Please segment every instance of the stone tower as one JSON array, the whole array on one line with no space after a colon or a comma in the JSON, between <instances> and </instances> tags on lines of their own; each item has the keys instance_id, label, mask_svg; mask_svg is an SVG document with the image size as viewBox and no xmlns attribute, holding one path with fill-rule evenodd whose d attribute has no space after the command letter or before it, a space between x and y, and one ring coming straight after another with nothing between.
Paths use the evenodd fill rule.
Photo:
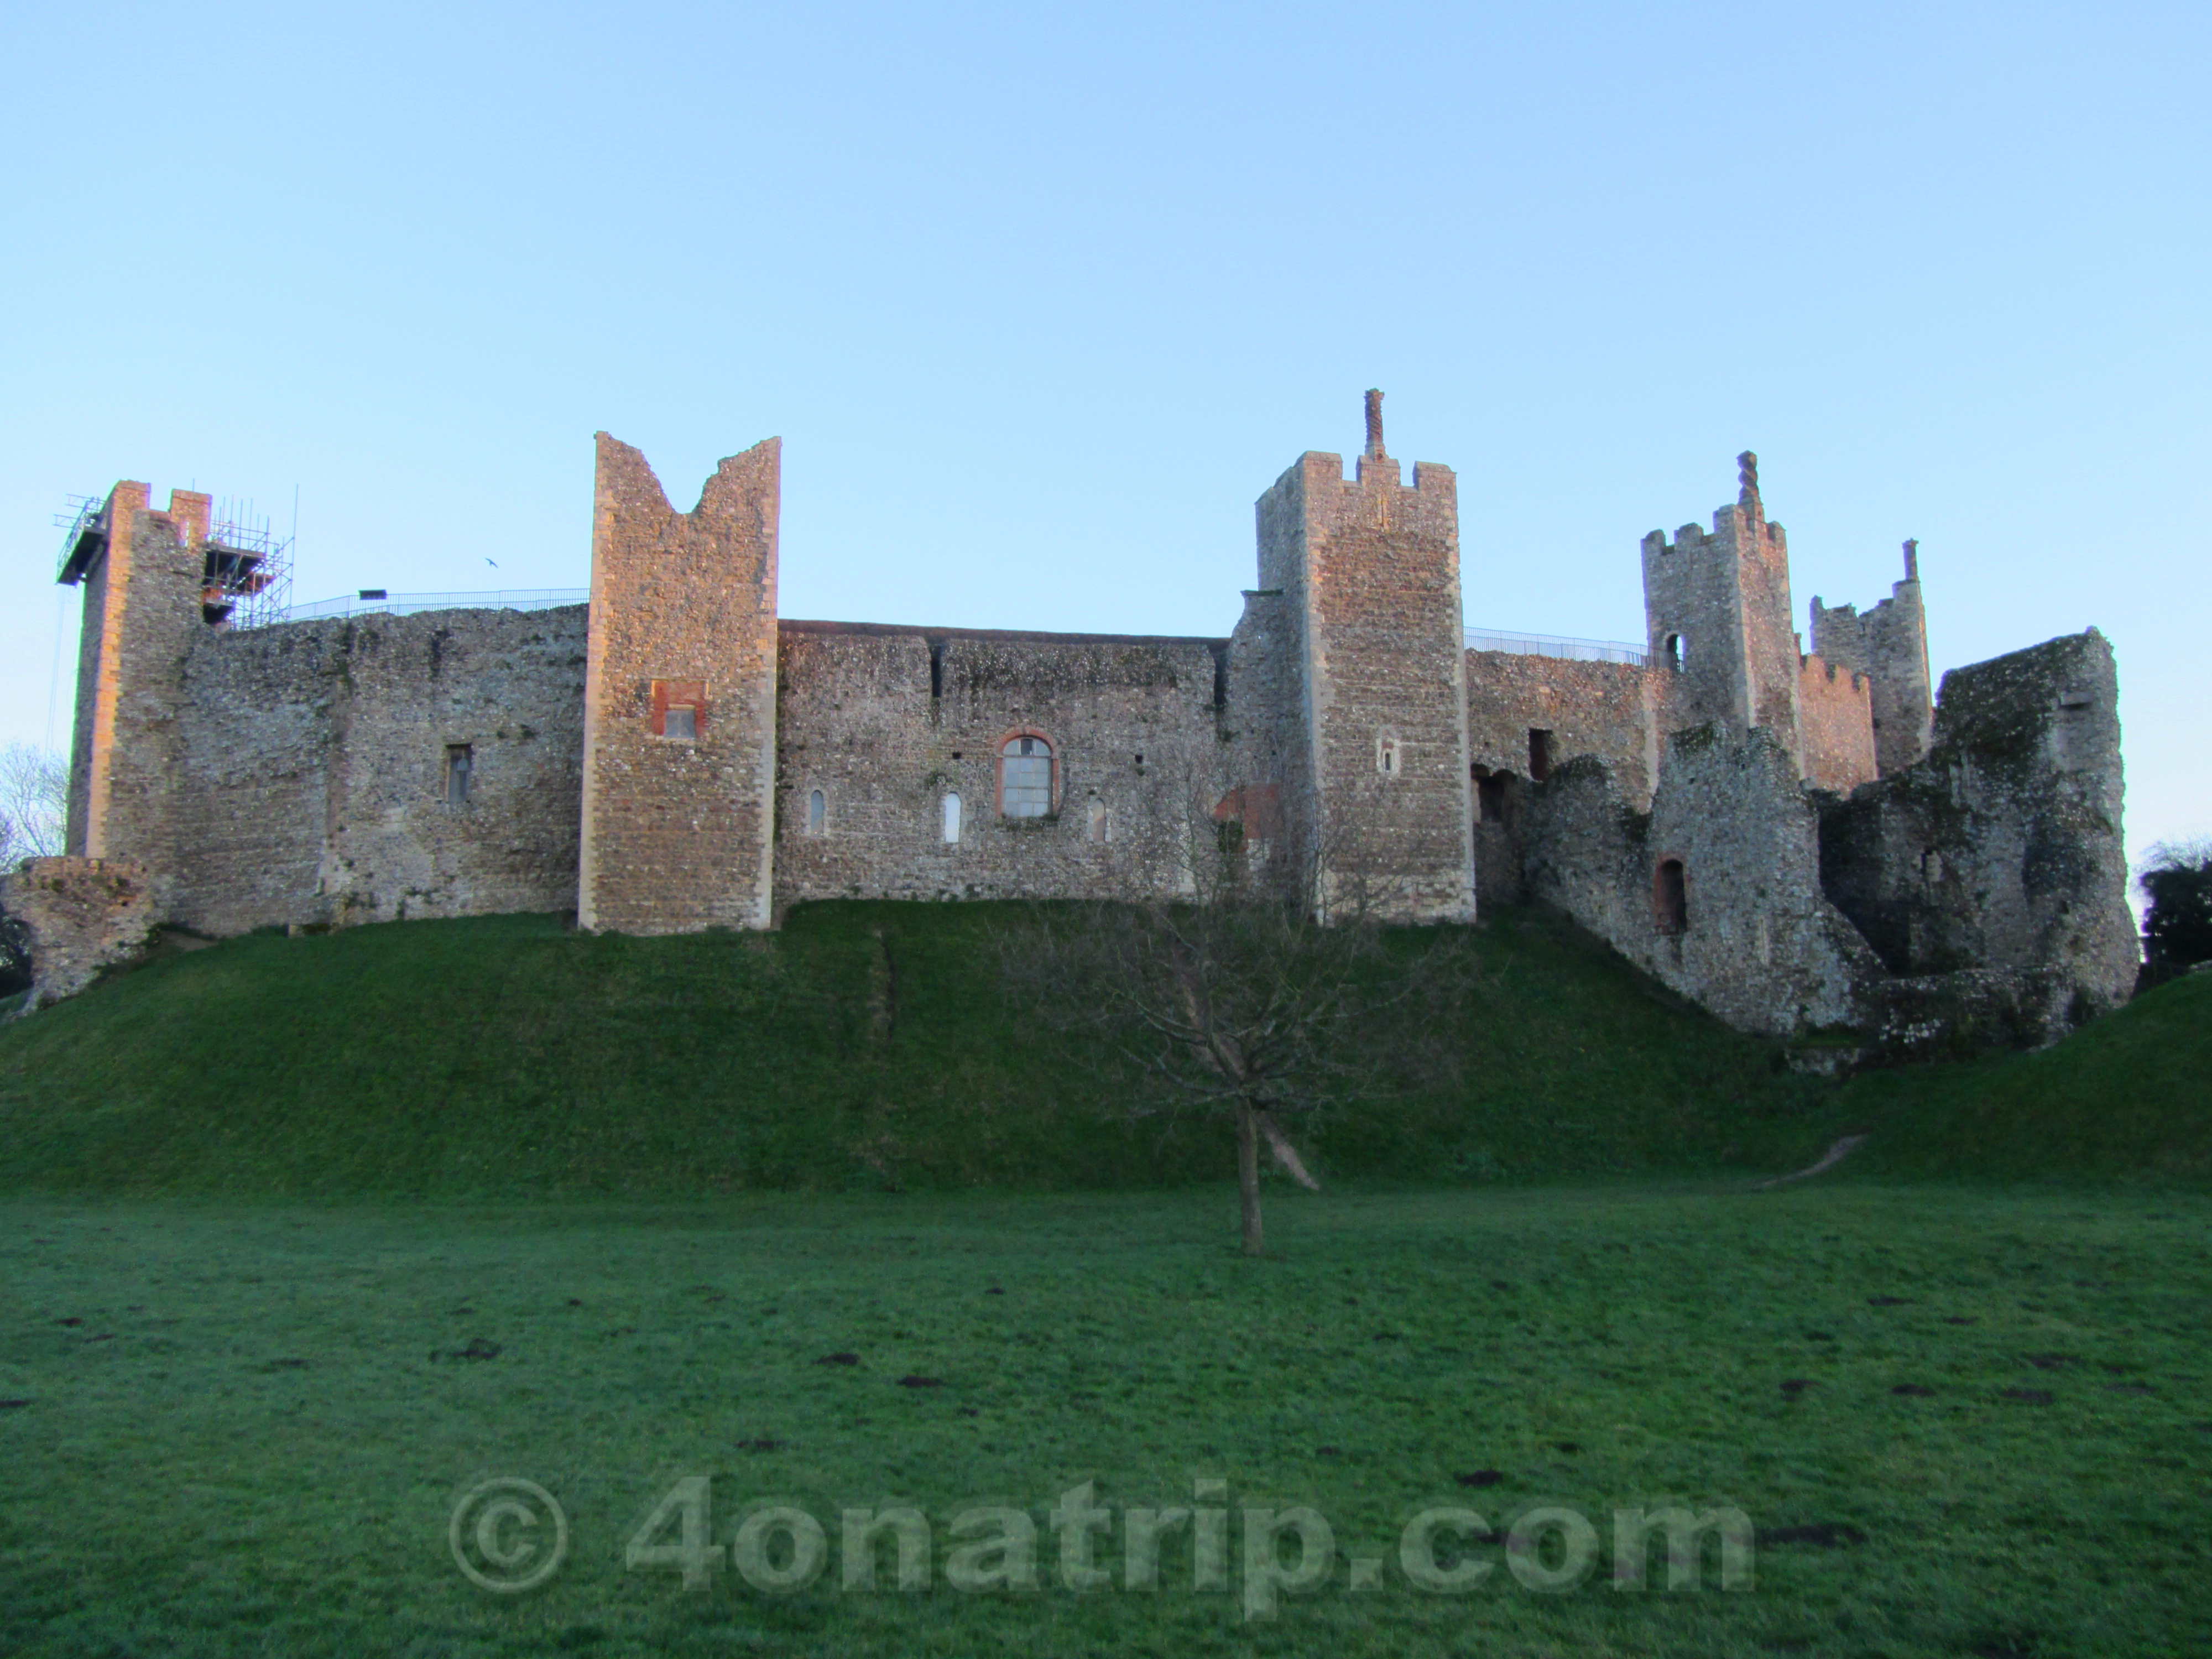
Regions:
<instances>
[{"instance_id":1,"label":"stone tower","mask_svg":"<svg viewBox=\"0 0 2212 1659\"><path fill-rule=\"evenodd\" d=\"M1811 611L1813 652L1830 662L1866 674L1871 681L1872 719L1877 765L1881 776L1892 776L1925 758L1931 744L1934 711L1917 541L1904 542L1905 579L1893 585L1892 595L1862 617L1852 605L1828 608L1815 596Z\"/></svg>"},{"instance_id":2,"label":"stone tower","mask_svg":"<svg viewBox=\"0 0 2212 1659\"><path fill-rule=\"evenodd\" d=\"M1256 509L1261 592L1282 595L1288 708L1281 784L1285 818L1300 866L1315 876L1315 902L1324 915L1365 902L1395 921L1471 920L1474 910L1464 647L1455 477L1448 467L1417 463L1410 489L1383 447L1380 392L1367 393L1367 444L1350 480L1338 455L1309 452L1260 499Z\"/></svg>"},{"instance_id":3,"label":"stone tower","mask_svg":"<svg viewBox=\"0 0 2212 1659\"><path fill-rule=\"evenodd\" d=\"M194 491L172 490L167 512L153 509L148 483L125 481L115 485L100 515L87 525L65 555L60 580L84 586L76 718L68 803L67 852L94 859L133 859L158 872L176 867L176 827L173 821L185 654L208 625L203 609L210 496Z\"/></svg>"},{"instance_id":4,"label":"stone tower","mask_svg":"<svg viewBox=\"0 0 2212 1659\"><path fill-rule=\"evenodd\" d=\"M1716 512L1710 536L1694 524L1682 526L1672 544L1656 530L1644 537L1642 550L1650 660L1674 672L1668 684L1665 720L1672 731L1717 721L1726 729L1765 728L1796 761L1800 753L1798 706L1801 655L1793 628L1786 537L1782 526L1765 519L1754 454L1741 455L1739 501Z\"/></svg>"},{"instance_id":5,"label":"stone tower","mask_svg":"<svg viewBox=\"0 0 2212 1659\"><path fill-rule=\"evenodd\" d=\"M596 506L584 714L583 790L578 908L580 927L625 933L667 933L719 927L759 928L770 925L777 643L776 587L781 440L770 439L721 462L691 513L675 512L641 453L602 433L597 435Z\"/></svg>"}]
</instances>

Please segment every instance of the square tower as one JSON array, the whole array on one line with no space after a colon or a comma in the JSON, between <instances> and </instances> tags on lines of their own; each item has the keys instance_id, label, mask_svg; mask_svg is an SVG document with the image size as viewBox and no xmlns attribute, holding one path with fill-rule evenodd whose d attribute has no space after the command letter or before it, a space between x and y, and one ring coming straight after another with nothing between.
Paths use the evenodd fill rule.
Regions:
<instances>
[{"instance_id":1,"label":"square tower","mask_svg":"<svg viewBox=\"0 0 2212 1659\"><path fill-rule=\"evenodd\" d=\"M1368 444L1349 480L1338 454L1306 453L1256 504L1261 590L1282 592L1290 661L1282 800L1297 858L1313 880L1313 900L1323 917L1365 905L1394 921L1471 921L1474 908L1464 655L1455 474L1446 466L1417 463L1410 489L1382 445L1379 392L1368 393Z\"/></svg>"},{"instance_id":2,"label":"square tower","mask_svg":"<svg viewBox=\"0 0 2212 1659\"><path fill-rule=\"evenodd\" d=\"M677 513L640 452L599 433L586 688L578 920L582 927L644 934L769 926L777 649L776 587L781 440L770 439L720 463L691 513Z\"/></svg>"},{"instance_id":3,"label":"square tower","mask_svg":"<svg viewBox=\"0 0 2212 1659\"><path fill-rule=\"evenodd\" d=\"M172 489L167 511L153 507L148 483L127 480L115 484L101 512L84 521L65 552L58 580L85 588L65 839L68 854L86 858L132 858L162 873L177 868L173 809L185 657L195 640L209 630L205 612L211 496L199 492Z\"/></svg>"},{"instance_id":4,"label":"square tower","mask_svg":"<svg viewBox=\"0 0 2212 1659\"><path fill-rule=\"evenodd\" d=\"M1716 721L1729 731L1763 727L1796 760L1801 751L1798 701L1802 658L1794 629L1786 536L1781 526L1766 520L1759 491L1755 453L1741 454L1739 501L1715 513L1710 536L1695 524L1683 526L1671 544L1658 530L1645 536L1642 549L1650 662L1666 672L1666 724L1673 731Z\"/></svg>"}]
</instances>

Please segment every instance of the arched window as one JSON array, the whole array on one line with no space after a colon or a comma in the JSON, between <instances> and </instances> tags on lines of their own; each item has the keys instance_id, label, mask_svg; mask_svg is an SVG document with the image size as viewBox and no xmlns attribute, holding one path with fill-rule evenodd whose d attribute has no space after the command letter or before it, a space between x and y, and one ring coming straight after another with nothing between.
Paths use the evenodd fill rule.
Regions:
<instances>
[{"instance_id":1,"label":"arched window","mask_svg":"<svg viewBox=\"0 0 2212 1659\"><path fill-rule=\"evenodd\" d=\"M1385 733L1377 735L1376 765L1378 771L1387 776L1397 776L1401 769L1401 757L1399 741L1394 735Z\"/></svg>"},{"instance_id":2,"label":"arched window","mask_svg":"<svg viewBox=\"0 0 2212 1659\"><path fill-rule=\"evenodd\" d=\"M1091 842L1104 843L1109 838L1109 822L1108 809L1103 801L1094 797L1089 803L1087 820L1087 837Z\"/></svg>"},{"instance_id":3,"label":"arched window","mask_svg":"<svg viewBox=\"0 0 2212 1659\"><path fill-rule=\"evenodd\" d=\"M1047 739L1032 734L1009 738L1002 745L1000 755L1000 800L1001 812L1007 817L1042 817L1053 811L1054 760L1052 749Z\"/></svg>"},{"instance_id":4,"label":"arched window","mask_svg":"<svg viewBox=\"0 0 2212 1659\"><path fill-rule=\"evenodd\" d=\"M962 800L958 793L949 793L944 797L942 805L942 840L948 844L957 843L961 840L962 824Z\"/></svg>"},{"instance_id":5,"label":"arched window","mask_svg":"<svg viewBox=\"0 0 2212 1659\"><path fill-rule=\"evenodd\" d=\"M1679 935L1687 928L1686 874L1681 860L1668 858L1658 864L1654 884L1655 920L1660 933Z\"/></svg>"},{"instance_id":6,"label":"arched window","mask_svg":"<svg viewBox=\"0 0 2212 1659\"><path fill-rule=\"evenodd\" d=\"M1683 668L1686 659L1686 645L1684 636L1678 632L1665 636L1663 647L1666 665L1672 671L1680 672Z\"/></svg>"},{"instance_id":7,"label":"arched window","mask_svg":"<svg viewBox=\"0 0 2212 1659\"><path fill-rule=\"evenodd\" d=\"M818 836L823 833L826 823L826 798L823 791L818 788L811 791L808 796L805 823L807 835Z\"/></svg>"}]
</instances>

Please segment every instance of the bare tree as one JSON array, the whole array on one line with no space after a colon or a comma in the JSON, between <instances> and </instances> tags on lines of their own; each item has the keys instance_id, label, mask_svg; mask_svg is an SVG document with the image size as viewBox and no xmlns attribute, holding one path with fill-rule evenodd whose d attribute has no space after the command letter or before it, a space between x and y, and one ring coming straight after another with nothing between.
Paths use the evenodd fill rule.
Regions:
<instances>
[{"instance_id":1,"label":"bare tree","mask_svg":"<svg viewBox=\"0 0 2212 1659\"><path fill-rule=\"evenodd\" d=\"M61 759L28 744L16 743L0 750L0 869L12 869L25 858L58 855L64 848L69 768Z\"/></svg>"},{"instance_id":2,"label":"bare tree","mask_svg":"<svg viewBox=\"0 0 2212 1659\"><path fill-rule=\"evenodd\" d=\"M1133 901L1040 905L1000 935L1002 958L1012 994L1060 1029L1092 1030L1142 1067L1158 1084L1157 1097L1135 1110L1197 1109L1228 1121L1236 1136L1244 1253L1264 1255L1261 1146L1301 1185L1319 1188L1293 1140L1291 1124L1321 1109L1388 1086L1365 1037L1379 1025L1413 1025L1402 1004L1431 999L1441 1012L1474 989L1474 960L1462 929L1429 929L1424 937L1392 939L1381 923L1389 896L1374 882L1352 878L1321 849L1300 847L1235 793L1210 807L1194 793L1180 833L1159 836L1121 863L1121 890L1148 895ZM1346 836L1365 816L1352 800L1331 817ZM1319 921L1326 890L1328 922Z\"/></svg>"},{"instance_id":3,"label":"bare tree","mask_svg":"<svg viewBox=\"0 0 2212 1659\"><path fill-rule=\"evenodd\" d=\"M58 854L63 846L68 774L66 766L41 750L17 743L0 750L0 873L12 870L26 858ZM0 998L15 994L33 982L28 934L17 920L0 911Z\"/></svg>"}]
</instances>

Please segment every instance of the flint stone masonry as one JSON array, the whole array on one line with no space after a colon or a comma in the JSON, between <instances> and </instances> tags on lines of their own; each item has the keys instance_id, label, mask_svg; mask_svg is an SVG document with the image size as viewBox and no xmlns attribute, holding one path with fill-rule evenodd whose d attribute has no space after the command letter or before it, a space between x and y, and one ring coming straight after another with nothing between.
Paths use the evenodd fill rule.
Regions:
<instances>
[{"instance_id":1,"label":"flint stone masonry","mask_svg":"<svg viewBox=\"0 0 2212 1659\"><path fill-rule=\"evenodd\" d=\"M164 905L161 885L137 860L88 859L65 856L26 860L18 870L0 877L0 907L22 924L29 939L34 971L32 990L19 1012L21 1015L75 994L92 983L103 970L137 958L161 921Z\"/></svg>"},{"instance_id":2,"label":"flint stone masonry","mask_svg":"<svg viewBox=\"0 0 2212 1659\"><path fill-rule=\"evenodd\" d=\"M2094 629L1945 675L1935 716L1933 748L1918 767L1823 803L1821 845L1823 884L1894 974L1914 975L1974 968L2014 975L2057 969L2079 1000L2069 1023L2126 1000L2139 969L2140 947L2126 895L2117 675L2110 645Z\"/></svg>"},{"instance_id":3,"label":"flint stone masonry","mask_svg":"<svg viewBox=\"0 0 2212 1659\"><path fill-rule=\"evenodd\" d=\"M576 883L586 607L533 611L458 611L282 624L240 633L204 631L185 655L176 819L195 853L173 881L173 921L198 931L223 935L267 925L339 923L572 908ZM445 755L458 744L473 754L466 799L447 799Z\"/></svg>"},{"instance_id":4,"label":"flint stone masonry","mask_svg":"<svg viewBox=\"0 0 2212 1659\"><path fill-rule=\"evenodd\" d=\"M1171 896L1188 890L1188 841L1228 788L1216 684L1227 642L1195 639L1052 635L787 622L781 623L775 867L777 909L811 898L1098 897ZM999 755L1006 741L1025 734L1043 738L1053 749L1054 809L1044 817L1007 817L999 810ZM945 840L945 797L960 796L960 839ZM818 789L825 805L821 829L810 830L807 802Z\"/></svg>"},{"instance_id":5,"label":"flint stone masonry","mask_svg":"<svg viewBox=\"0 0 2212 1659\"><path fill-rule=\"evenodd\" d=\"M776 581L781 441L771 439L721 463L690 514L676 513L641 453L603 433L599 434L591 633L586 695L579 922L585 927L642 933L768 926L772 915L771 846L775 752L777 654ZM694 737L658 732L655 683L673 681L702 689Z\"/></svg>"},{"instance_id":6,"label":"flint stone masonry","mask_svg":"<svg viewBox=\"0 0 2212 1659\"><path fill-rule=\"evenodd\" d=\"M1913 1055L2049 1039L2128 994L2138 949L2125 897L2116 671L2094 631L1953 672L1930 701L1918 562L1870 612L1813 602L1809 654L1793 635L1786 538L1765 515L1754 456L1741 455L1739 495L1711 521L1644 540L1648 666L1465 649L1455 475L1388 455L1375 392L1362 455L1304 454L1256 502L1257 581L1229 639L1032 633L778 619L780 444L772 439L721 463L691 513L676 512L641 454L599 434L590 605L528 613L475 609L229 629L201 605L209 498L120 483L63 573L87 586L68 844L81 858L43 887L49 988L76 984L164 918L203 933L573 907L582 927L643 933L773 926L792 904L824 898L1202 898L1224 876L1265 884L1333 919L1364 907L1402 921L1470 920L1480 905L1534 899L1562 908L1657 977L1742 1028L1778 1035L1849 1029L1868 1053ZM1050 787L1006 811L1002 753L1026 741Z\"/></svg>"},{"instance_id":7,"label":"flint stone masonry","mask_svg":"<svg viewBox=\"0 0 2212 1659\"><path fill-rule=\"evenodd\" d=\"M1348 480L1339 455L1310 453L1279 478L1256 507L1261 585L1287 599L1292 661L1303 690L1290 707L1285 775L1261 781L1296 806L1285 825L1319 871L1322 906L1354 902L1355 890L1380 914L1407 921L1470 920L1474 915L1471 804L1455 481L1448 467L1417 463L1411 488L1403 487L1400 463L1382 452L1378 418L1370 421L1371 445Z\"/></svg>"},{"instance_id":8,"label":"flint stone masonry","mask_svg":"<svg viewBox=\"0 0 2212 1659\"><path fill-rule=\"evenodd\" d=\"M1764 729L1730 735L1717 724L1672 735L1650 812L1636 811L1603 765L1582 758L1553 773L1528 816L1528 881L1531 895L1568 911L1638 965L1739 1028L1776 1035L1856 1024L1869 991L1882 977L1881 963L1819 886L1818 813L1800 785L1790 754ZM1671 930L1659 902L1660 866L1671 860L1682 868L1687 903L1682 927Z\"/></svg>"}]
</instances>

